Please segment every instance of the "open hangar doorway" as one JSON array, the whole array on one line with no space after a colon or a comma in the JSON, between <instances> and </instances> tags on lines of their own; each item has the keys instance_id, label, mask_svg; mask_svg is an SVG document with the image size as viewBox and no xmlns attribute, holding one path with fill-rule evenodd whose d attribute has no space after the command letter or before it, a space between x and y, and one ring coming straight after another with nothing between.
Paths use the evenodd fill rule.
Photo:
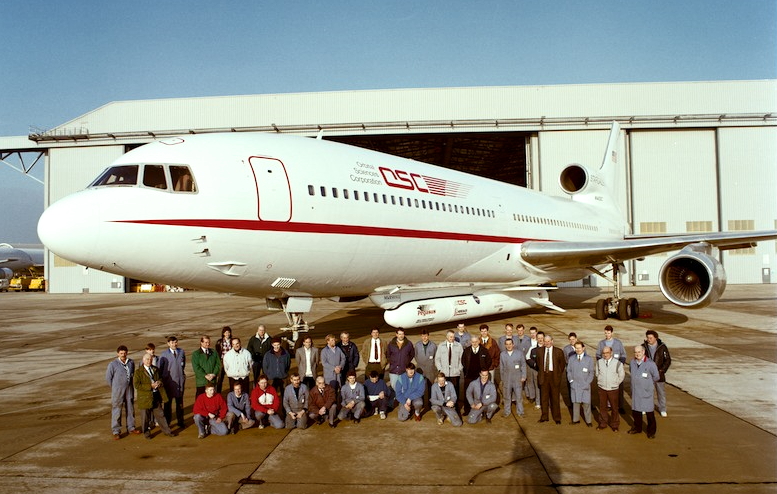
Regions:
<instances>
[{"instance_id":1,"label":"open hangar doorway","mask_svg":"<svg viewBox=\"0 0 777 494\"><path fill-rule=\"evenodd\" d=\"M471 174L525 187L527 183L527 148L532 134L524 132L484 132L480 133L442 133L371 135L367 136L340 136L324 137L325 139L411 159Z\"/></svg>"}]
</instances>

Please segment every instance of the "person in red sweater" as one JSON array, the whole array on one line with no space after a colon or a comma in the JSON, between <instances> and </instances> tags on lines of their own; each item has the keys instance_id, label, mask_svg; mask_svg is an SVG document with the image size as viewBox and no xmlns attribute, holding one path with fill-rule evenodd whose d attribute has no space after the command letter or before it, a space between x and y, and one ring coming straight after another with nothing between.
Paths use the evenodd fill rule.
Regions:
<instances>
[{"instance_id":1,"label":"person in red sweater","mask_svg":"<svg viewBox=\"0 0 777 494\"><path fill-rule=\"evenodd\" d=\"M227 405L223 397L215 392L215 385L210 382L206 386L204 394L199 395L196 399L193 407L194 421L198 428L199 432L198 438L201 439L205 437L210 433L217 435L226 435L229 431L224 420L227 413Z\"/></svg>"},{"instance_id":2,"label":"person in red sweater","mask_svg":"<svg viewBox=\"0 0 777 494\"><path fill-rule=\"evenodd\" d=\"M264 375L260 375L259 379L251 394L251 407L254 410L259 429L264 428L264 417L267 417L269 423L273 428L280 429L284 428L284 423L279 414L281 406L281 402L276 391L273 387L268 385L268 378Z\"/></svg>"}]
</instances>

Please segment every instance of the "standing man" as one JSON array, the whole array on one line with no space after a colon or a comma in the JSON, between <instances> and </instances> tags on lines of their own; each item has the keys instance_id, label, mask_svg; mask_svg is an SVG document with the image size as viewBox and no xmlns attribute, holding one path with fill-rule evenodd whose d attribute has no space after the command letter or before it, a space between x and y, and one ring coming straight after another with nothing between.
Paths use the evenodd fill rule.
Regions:
<instances>
[{"instance_id":1,"label":"standing man","mask_svg":"<svg viewBox=\"0 0 777 494\"><path fill-rule=\"evenodd\" d=\"M563 351L568 364L572 357L576 356L575 345L577 341L577 334L571 331L568 336L569 345L564 346ZM565 387L563 388L562 395L565 404L572 414L573 401L571 398L571 384L568 380Z\"/></svg>"},{"instance_id":2,"label":"standing man","mask_svg":"<svg viewBox=\"0 0 777 494\"><path fill-rule=\"evenodd\" d=\"M446 334L446 341L440 344L437 349L435 356L435 365L437 369L445 375L447 380L452 383L456 391L456 395L460 396L460 376L463 369L462 364L463 347L459 342L455 340L455 332L449 329Z\"/></svg>"},{"instance_id":3,"label":"standing man","mask_svg":"<svg viewBox=\"0 0 777 494\"><path fill-rule=\"evenodd\" d=\"M548 422L548 408L550 408L553 419L557 425L561 423L560 402L560 393L563 380L566 375L566 360L563 351L559 348L553 346L553 337L550 335L544 335L544 348L538 349L537 353L538 375L538 382L540 389L542 414L539 422Z\"/></svg>"},{"instance_id":4,"label":"standing man","mask_svg":"<svg viewBox=\"0 0 777 494\"><path fill-rule=\"evenodd\" d=\"M431 390L430 402L432 411L435 413L438 425L442 425L446 415L453 426L458 427L462 425L462 421L457 411L457 396L456 387L449 381L447 381L444 373L440 372L437 376L435 384L432 385Z\"/></svg>"},{"instance_id":5,"label":"standing man","mask_svg":"<svg viewBox=\"0 0 777 494\"><path fill-rule=\"evenodd\" d=\"M306 335L303 340L303 345L296 350L295 358L299 374L302 378L302 382L311 390L315 385L315 380L316 372L319 362L319 349L313 346L311 337Z\"/></svg>"},{"instance_id":6,"label":"standing man","mask_svg":"<svg viewBox=\"0 0 777 494\"><path fill-rule=\"evenodd\" d=\"M511 414L513 398L516 403L516 414L520 417L524 416L523 402L521 390L522 386L526 379L526 361L524 355L519 351L515 350L513 339L509 338L504 341L505 349L500 356L500 375L502 384L503 400L503 413L506 418Z\"/></svg>"},{"instance_id":7,"label":"standing man","mask_svg":"<svg viewBox=\"0 0 777 494\"><path fill-rule=\"evenodd\" d=\"M172 402L175 401L177 423L179 428L184 428L184 418L183 397L186 377L185 372L185 364L186 362L184 350L178 348L178 339L174 336L167 337L168 349L159 356L159 368L162 380L169 399L164 405L164 415L169 425L172 421Z\"/></svg>"},{"instance_id":8,"label":"standing man","mask_svg":"<svg viewBox=\"0 0 777 494\"><path fill-rule=\"evenodd\" d=\"M472 335L471 339L470 346L463 351L462 362L464 373L464 411L463 415L468 415L470 410L470 404L468 398L468 392L470 384L480 378L481 371L488 371L491 366L491 359L489 354L485 348L480 345L480 337Z\"/></svg>"},{"instance_id":9,"label":"standing man","mask_svg":"<svg viewBox=\"0 0 777 494\"><path fill-rule=\"evenodd\" d=\"M251 353L252 359L252 363L253 379L255 383L258 379L258 376L261 374L264 354L271 350L271 338L263 324L259 324L255 335L250 338L246 349ZM248 393L247 387L244 391Z\"/></svg>"},{"instance_id":10,"label":"standing man","mask_svg":"<svg viewBox=\"0 0 777 494\"><path fill-rule=\"evenodd\" d=\"M606 347L602 349L602 358L597 361L595 367L595 373L597 380L599 403L599 424L596 430L603 430L609 426L614 432L618 432L619 428L620 417L616 410L621 406L618 391L625 377L625 372L623 364L612 356L613 352L611 347ZM611 411L608 415L608 404Z\"/></svg>"},{"instance_id":11,"label":"standing man","mask_svg":"<svg viewBox=\"0 0 777 494\"><path fill-rule=\"evenodd\" d=\"M463 348L465 348L471 345L471 336L467 330L464 323L458 323L455 334L455 341L461 344Z\"/></svg>"},{"instance_id":12,"label":"standing man","mask_svg":"<svg viewBox=\"0 0 777 494\"><path fill-rule=\"evenodd\" d=\"M593 359L585 353L585 346L581 341L576 341L574 346L575 350L575 356L569 358L567 369L567 377L570 387L570 396L572 404L572 425L578 424L580 420L580 408L582 404L583 414L585 422L588 427L592 427L591 404L591 384L593 381L595 371Z\"/></svg>"},{"instance_id":13,"label":"standing man","mask_svg":"<svg viewBox=\"0 0 777 494\"><path fill-rule=\"evenodd\" d=\"M242 386L240 382L235 382L233 386L233 391L228 394L227 399L227 407L228 411L225 420L229 432L235 433L239 427L240 430L251 428L255 423L252 411L249 394L242 391Z\"/></svg>"},{"instance_id":14,"label":"standing man","mask_svg":"<svg viewBox=\"0 0 777 494\"><path fill-rule=\"evenodd\" d=\"M525 360L531 347L531 338L525 334L525 329L524 324L518 323L515 328L515 335L513 336L514 346L514 350L522 354ZM526 364L527 379L522 386L524 395L529 399L527 394L528 382L530 368Z\"/></svg>"},{"instance_id":15,"label":"standing man","mask_svg":"<svg viewBox=\"0 0 777 494\"><path fill-rule=\"evenodd\" d=\"M632 411L633 425L627 434L640 434L643 428L642 413L645 413L647 420L647 437L652 440L655 436L657 427L654 410L654 383L659 381L660 377L656 364L645 356L645 349L639 345L634 348L634 358L630 363L630 371L632 402Z\"/></svg>"},{"instance_id":16,"label":"standing man","mask_svg":"<svg viewBox=\"0 0 777 494\"><path fill-rule=\"evenodd\" d=\"M339 390L341 383L341 371L346 363L346 355L336 346L334 334L328 334L326 337L326 346L320 351L320 358L322 365L325 382L331 386L335 391Z\"/></svg>"},{"instance_id":17,"label":"standing man","mask_svg":"<svg viewBox=\"0 0 777 494\"><path fill-rule=\"evenodd\" d=\"M660 379L655 383L658 405L658 409L662 417L667 417L665 382L666 373L671 365L671 357L665 344L660 340L657 332L653 330L646 330L646 339L643 344L647 357L651 359L656 365L659 372Z\"/></svg>"},{"instance_id":18,"label":"standing man","mask_svg":"<svg viewBox=\"0 0 777 494\"><path fill-rule=\"evenodd\" d=\"M411 411L414 412L414 420L418 422L422 420L420 415L424 405L425 379L420 375L416 373L415 365L411 362L407 364L405 373L398 377L396 384L396 398L399 404L398 409L398 420L405 421L409 419Z\"/></svg>"},{"instance_id":19,"label":"standing man","mask_svg":"<svg viewBox=\"0 0 777 494\"><path fill-rule=\"evenodd\" d=\"M486 422L490 424L492 416L495 414L498 408L496 387L490 379L490 373L485 369L479 372L479 379L472 381L467 389L467 393L466 397L471 409L468 419L468 424L475 424L481 420L481 417L485 412Z\"/></svg>"},{"instance_id":20,"label":"standing man","mask_svg":"<svg viewBox=\"0 0 777 494\"><path fill-rule=\"evenodd\" d=\"M196 393L195 398L205 392L205 387L208 382L216 383L216 380L221 370L221 362L219 357L215 351L210 349L211 342L209 336L203 335L200 340L200 347L192 353L192 366L195 374L196 384Z\"/></svg>"},{"instance_id":21,"label":"standing man","mask_svg":"<svg viewBox=\"0 0 777 494\"><path fill-rule=\"evenodd\" d=\"M234 383L239 382L243 391L248 395L250 387L250 376L252 368L252 356L250 352L242 347L241 341L238 337L233 337L231 342L232 346L231 350L225 354L224 363L224 367L226 375L229 380L230 389L234 389Z\"/></svg>"},{"instance_id":22,"label":"standing man","mask_svg":"<svg viewBox=\"0 0 777 494\"><path fill-rule=\"evenodd\" d=\"M336 397L334 389L326 383L323 376L316 377L316 385L309 393L309 400L310 404L309 413L309 419L318 423L322 424L324 420L327 420L330 427L334 428L336 419L337 409Z\"/></svg>"},{"instance_id":23,"label":"standing man","mask_svg":"<svg viewBox=\"0 0 777 494\"><path fill-rule=\"evenodd\" d=\"M612 357L624 364L626 364L626 351L624 346L621 341L613 336L614 330L611 325L606 325L604 329L605 338L599 342L596 355L597 359L602 358L602 351L604 347L610 347L612 350ZM620 405L617 412L624 415L625 411L623 407L624 401L624 392L623 383L621 383L619 390L619 401Z\"/></svg>"},{"instance_id":24,"label":"standing man","mask_svg":"<svg viewBox=\"0 0 777 494\"><path fill-rule=\"evenodd\" d=\"M389 343L387 349L387 359L389 363L389 374L391 387L396 390L396 383L400 376L404 375L408 364L410 364L415 355L414 347L411 341L405 338L405 331L401 328L396 330L396 335Z\"/></svg>"},{"instance_id":25,"label":"standing man","mask_svg":"<svg viewBox=\"0 0 777 494\"><path fill-rule=\"evenodd\" d=\"M342 332L340 336L340 341L336 344L346 357L345 364L340 372L340 381L345 382L347 374L349 370L356 370L360 361L360 355L356 344L350 342L350 334L347 332Z\"/></svg>"},{"instance_id":26,"label":"standing man","mask_svg":"<svg viewBox=\"0 0 777 494\"><path fill-rule=\"evenodd\" d=\"M146 438L151 439L150 431L154 425L154 420L156 420L164 434L170 437L174 436L164 416L162 408L162 404L167 401L167 396L157 368L152 365L153 358L151 354L145 353L142 358L142 365L134 371L134 382L137 394L137 404L138 408L141 412L141 428Z\"/></svg>"},{"instance_id":27,"label":"standing man","mask_svg":"<svg viewBox=\"0 0 777 494\"><path fill-rule=\"evenodd\" d=\"M525 388L527 399L535 404L535 409L540 409L541 405L541 401L540 392L538 384L538 369L536 361L536 352L544 346L544 332L538 332L537 327L530 327L530 334L529 345L526 352L527 366L527 380L525 384Z\"/></svg>"},{"instance_id":28,"label":"standing man","mask_svg":"<svg viewBox=\"0 0 777 494\"><path fill-rule=\"evenodd\" d=\"M508 339L513 339L513 334L514 328L512 324L508 323L505 326L505 330L504 335L499 338L498 343L499 348L501 352L505 351L505 341Z\"/></svg>"},{"instance_id":29,"label":"standing man","mask_svg":"<svg viewBox=\"0 0 777 494\"><path fill-rule=\"evenodd\" d=\"M494 380L495 369L499 366L500 352L497 342L490 336L488 324L481 324L479 328L481 344L487 351L491 359L491 365L489 370L491 379L493 382Z\"/></svg>"},{"instance_id":30,"label":"standing man","mask_svg":"<svg viewBox=\"0 0 777 494\"><path fill-rule=\"evenodd\" d=\"M276 337L272 339L272 347L270 351L265 353L262 358L262 365L264 373L271 381L272 386L280 396L284 393L285 379L287 378L290 367L290 354L282 347L280 338Z\"/></svg>"},{"instance_id":31,"label":"standing man","mask_svg":"<svg viewBox=\"0 0 777 494\"><path fill-rule=\"evenodd\" d=\"M377 371L381 380L384 380L384 370L387 362L386 357L386 347L385 343L380 337L379 328L375 327L371 331L371 337L365 340L363 344L362 353L366 362L365 371L365 383L373 371Z\"/></svg>"},{"instance_id":32,"label":"standing man","mask_svg":"<svg viewBox=\"0 0 777 494\"><path fill-rule=\"evenodd\" d=\"M415 343L414 353L415 353L416 366L427 382L427 390L431 385L431 383L435 382L437 371L435 367L435 354L437 349L437 345L429 339L429 331L425 328L421 330L421 340Z\"/></svg>"},{"instance_id":33,"label":"standing man","mask_svg":"<svg viewBox=\"0 0 777 494\"><path fill-rule=\"evenodd\" d=\"M283 405L286 413L285 428L290 429L298 428L304 430L307 425L307 411L309 400L308 389L306 385L301 383L301 376L297 373L293 373L290 378L290 383L286 388L283 397Z\"/></svg>"},{"instance_id":34,"label":"standing man","mask_svg":"<svg viewBox=\"0 0 777 494\"><path fill-rule=\"evenodd\" d=\"M134 362L127 357L128 348L121 344L117 349L117 358L109 362L106 372L106 382L111 388L111 395L112 417L111 426L114 441L120 439L122 410L125 414L128 434L138 434L142 433L135 428L133 379L135 370Z\"/></svg>"}]
</instances>

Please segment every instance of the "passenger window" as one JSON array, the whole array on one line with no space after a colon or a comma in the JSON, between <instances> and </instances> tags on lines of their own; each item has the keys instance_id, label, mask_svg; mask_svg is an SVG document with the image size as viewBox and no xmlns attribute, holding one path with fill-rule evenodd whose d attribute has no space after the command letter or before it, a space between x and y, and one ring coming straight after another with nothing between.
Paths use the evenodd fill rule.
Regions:
<instances>
[{"instance_id":1,"label":"passenger window","mask_svg":"<svg viewBox=\"0 0 777 494\"><path fill-rule=\"evenodd\" d=\"M400 206L404 206L404 202L402 197L399 197L399 204Z\"/></svg>"},{"instance_id":2,"label":"passenger window","mask_svg":"<svg viewBox=\"0 0 777 494\"><path fill-rule=\"evenodd\" d=\"M143 184L148 187L166 190L167 189L167 185L164 168L162 165L144 165Z\"/></svg>"},{"instance_id":3,"label":"passenger window","mask_svg":"<svg viewBox=\"0 0 777 494\"><path fill-rule=\"evenodd\" d=\"M343 198L345 199L349 199L349 194L347 189L344 189L343 192Z\"/></svg>"},{"instance_id":4,"label":"passenger window","mask_svg":"<svg viewBox=\"0 0 777 494\"><path fill-rule=\"evenodd\" d=\"M378 203L379 201L378 195L377 193L373 193L373 198L375 203ZM384 199L384 203L386 202L385 198L385 194L383 197Z\"/></svg>"},{"instance_id":5,"label":"passenger window","mask_svg":"<svg viewBox=\"0 0 777 494\"><path fill-rule=\"evenodd\" d=\"M395 196L392 195L391 198L391 203L392 205L396 205Z\"/></svg>"},{"instance_id":6,"label":"passenger window","mask_svg":"<svg viewBox=\"0 0 777 494\"><path fill-rule=\"evenodd\" d=\"M354 200L359 200L359 195L358 191L354 190L353 192Z\"/></svg>"},{"instance_id":7,"label":"passenger window","mask_svg":"<svg viewBox=\"0 0 777 494\"><path fill-rule=\"evenodd\" d=\"M365 192L364 194L364 198L365 202L369 202L370 201L369 197L369 193Z\"/></svg>"},{"instance_id":8,"label":"passenger window","mask_svg":"<svg viewBox=\"0 0 777 494\"><path fill-rule=\"evenodd\" d=\"M326 197L326 190L325 186L320 186L320 190L321 194L322 197Z\"/></svg>"},{"instance_id":9,"label":"passenger window","mask_svg":"<svg viewBox=\"0 0 777 494\"><path fill-rule=\"evenodd\" d=\"M108 169L89 186L93 187L100 186L125 185L137 185L138 165L123 165L121 166L115 166Z\"/></svg>"},{"instance_id":10,"label":"passenger window","mask_svg":"<svg viewBox=\"0 0 777 494\"><path fill-rule=\"evenodd\" d=\"M197 192L197 187L189 167L185 166L174 166L170 165L170 174L172 183L176 192Z\"/></svg>"},{"instance_id":11,"label":"passenger window","mask_svg":"<svg viewBox=\"0 0 777 494\"><path fill-rule=\"evenodd\" d=\"M315 190L314 186L310 185L308 185L308 191L310 196L313 196L315 194Z\"/></svg>"},{"instance_id":12,"label":"passenger window","mask_svg":"<svg viewBox=\"0 0 777 494\"><path fill-rule=\"evenodd\" d=\"M338 193L337 188L332 187L332 197L334 198L338 198Z\"/></svg>"}]
</instances>

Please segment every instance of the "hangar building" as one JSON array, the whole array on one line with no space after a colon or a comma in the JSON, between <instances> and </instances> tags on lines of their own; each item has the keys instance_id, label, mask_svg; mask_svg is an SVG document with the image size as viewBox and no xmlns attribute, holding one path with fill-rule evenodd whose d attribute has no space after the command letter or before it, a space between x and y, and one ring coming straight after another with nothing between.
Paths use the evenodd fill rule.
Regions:
<instances>
[{"instance_id":1,"label":"hangar building","mask_svg":"<svg viewBox=\"0 0 777 494\"><path fill-rule=\"evenodd\" d=\"M773 80L731 81L376 90L190 98L112 102L50 130L23 137L0 138L0 157L15 153L37 153L45 162L45 206L88 185L111 162L130 149L159 138L182 134L216 132L274 132L316 136L395 154L563 196L558 180L560 171L569 163L600 164L611 120L617 120L622 126L621 155L626 166L619 185L622 206L634 234L644 234L777 229L777 81ZM129 280L73 264L50 253L45 258L49 292L126 292ZM752 247L724 252L720 257L731 283L772 283L777 265L777 248L774 240ZM625 284L655 285L666 254L628 263ZM578 283L607 284L594 277Z\"/></svg>"}]
</instances>

